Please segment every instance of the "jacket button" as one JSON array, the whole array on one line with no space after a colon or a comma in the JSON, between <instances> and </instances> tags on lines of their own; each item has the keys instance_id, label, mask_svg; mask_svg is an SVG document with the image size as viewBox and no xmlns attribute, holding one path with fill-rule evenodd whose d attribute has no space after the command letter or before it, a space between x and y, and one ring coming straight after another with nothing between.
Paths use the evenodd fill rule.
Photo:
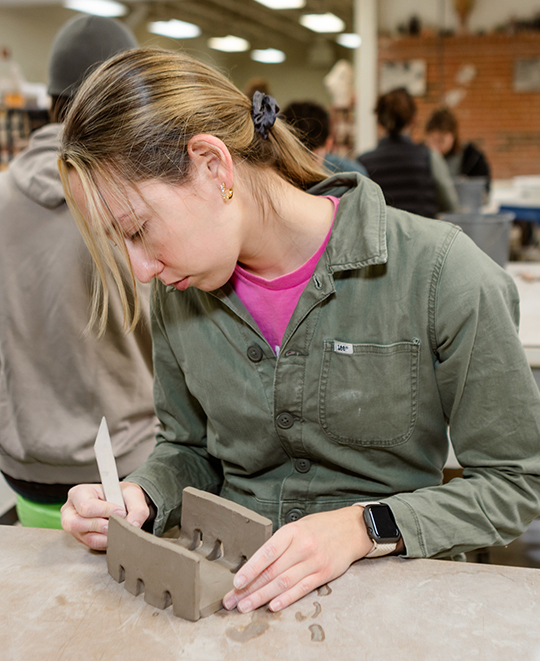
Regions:
<instances>
[{"instance_id":1,"label":"jacket button","mask_svg":"<svg viewBox=\"0 0 540 661\"><path fill-rule=\"evenodd\" d=\"M300 458L295 461L295 468L297 472L302 473L308 473L311 467L311 461L305 458Z\"/></svg>"},{"instance_id":2,"label":"jacket button","mask_svg":"<svg viewBox=\"0 0 540 661\"><path fill-rule=\"evenodd\" d=\"M294 422L294 418L292 414L288 412L282 412L277 415L276 420L278 426L282 429L289 429L293 426Z\"/></svg>"},{"instance_id":3,"label":"jacket button","mask_svg":"<svg viewBox=\"0 0 540 661\"><path fill-rule=\"evenodd\" d=\"M254 344L248 347L247 354L248 358L253 362L260 362L263 357L263 351L259 346Z\"/></svg>"},{"instance_id":4,"label":"jacket button","mask_svg":"<svg viewBox=\"0 0 540 661\"><path fill-rule=\"evenodd\" d=\"M289 523L297 521L304 516L304 512L300 509L294 508L288 512L285 518L286 523Z\"/></svg>"}]
</instances>

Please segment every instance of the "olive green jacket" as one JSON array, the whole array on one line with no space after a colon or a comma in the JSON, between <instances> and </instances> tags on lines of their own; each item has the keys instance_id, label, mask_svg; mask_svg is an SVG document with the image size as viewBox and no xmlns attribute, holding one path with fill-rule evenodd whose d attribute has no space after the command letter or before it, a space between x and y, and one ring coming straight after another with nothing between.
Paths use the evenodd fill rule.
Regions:
<instances>
[{"instance_id":1,"label":"olive green jacket","mask_svg":"<svg viewBox=\"0 0 540 661\"><path fill-rule=\"evenodd\" d=\"M422 218L386 206L379 186L362 176L351 173L332 176L309 192L342 196L330 241L295 309L277 358L229 284L212 293L191 289L181 292L157 284L153 321L156 411L163 427L156 448L144 466L129 477L143 487L158 507L154 530L158 534L179 521L182 490L187 484L217 493L271 518L275 528L306 514L339 508L363 500L382 499L391 506L410 557L446 557L479 547L509 543L540 513L540 397L517 334L519 299L512 279L454 225ZM465 477L442 486L442 470L448 453L447 426Z\"/></svg>"}]
</instances>

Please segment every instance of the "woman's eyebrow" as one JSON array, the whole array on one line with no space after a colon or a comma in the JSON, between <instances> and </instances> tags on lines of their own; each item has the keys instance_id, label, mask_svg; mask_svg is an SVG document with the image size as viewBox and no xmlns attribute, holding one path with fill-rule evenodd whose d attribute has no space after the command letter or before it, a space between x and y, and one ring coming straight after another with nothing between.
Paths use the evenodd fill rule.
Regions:
<instances>
[{"instance_id":1,"label":"woman's eyebrow","mask_svg":"<svg viewBox=\"0 0 540 661\"><path fill-rule=\"evenodd\" d=\"M116 221L121 225L123 221L132 221L135 215L136 214L132 213L126 212L127 213L122 213L120 216L116 217Z\"/></svg>"},{"instance_id":2,"label":"woman's eyebrow","mask_svg":"<svg viewBox=\"0 0 540 661\"><path fill-rule=\"evenodd\" d=\"M116 218L116 222L121 233L122 233L129 238L133 233L138 231L142 225L142 223L137 215L135 211L123 213ZM122 225L126 222L126 226Z\"/></svg>"}]
</instances>

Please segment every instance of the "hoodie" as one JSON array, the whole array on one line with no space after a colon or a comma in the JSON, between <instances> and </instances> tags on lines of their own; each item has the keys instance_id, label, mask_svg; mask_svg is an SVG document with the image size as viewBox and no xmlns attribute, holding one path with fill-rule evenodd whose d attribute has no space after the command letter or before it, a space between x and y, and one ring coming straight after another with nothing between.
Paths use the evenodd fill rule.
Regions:
<instances>
[{"instance_id":1,"label":"hoodie","mask_svg":"<svg viewBox=\"0 0 540 661\"><path fill-rule=\"evenodd\" d=\"M14 479L43 484L71 484L100 481L92 445L102 416L107 418L120 476L125 475L144 461L154 445L155 429L152 390L151 341L147 314L135 332L126 337L122 331L122 309L115 287L111 288L108 329L100 340L94 331L84 334L89 318L93 276L92 261L66 203L57 165L57 147L62 125L50 124L33 134L28 148L11 163L9 170L0 174L0 470Z\"/></svg>"}]
</instances>

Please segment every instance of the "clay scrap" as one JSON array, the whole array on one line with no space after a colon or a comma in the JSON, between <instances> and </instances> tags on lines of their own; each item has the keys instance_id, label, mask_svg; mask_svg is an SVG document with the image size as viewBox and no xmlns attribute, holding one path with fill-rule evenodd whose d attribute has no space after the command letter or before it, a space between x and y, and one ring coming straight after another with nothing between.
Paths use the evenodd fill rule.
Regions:
<instances>
[{"instance_id":1,"label":"clay scrap","mask_svg":"<svg viewBox=\"0 0 540 661\"><path fill-rule=\"evenodd\" d=\"M183 490L183 496L180 537L176 539L156 537L135 527L116 515L112 515L109 522L107 560L109 574L118 582L125 582L125 589L135 596L143 592L146 603L163 610L171 604L174 615L194 622L219 610L223 596L233 587L234 574L242 565L272 534L272 525L270 520L244 507L212 494L189 487Z\"/></svg>"}]
</instances>

